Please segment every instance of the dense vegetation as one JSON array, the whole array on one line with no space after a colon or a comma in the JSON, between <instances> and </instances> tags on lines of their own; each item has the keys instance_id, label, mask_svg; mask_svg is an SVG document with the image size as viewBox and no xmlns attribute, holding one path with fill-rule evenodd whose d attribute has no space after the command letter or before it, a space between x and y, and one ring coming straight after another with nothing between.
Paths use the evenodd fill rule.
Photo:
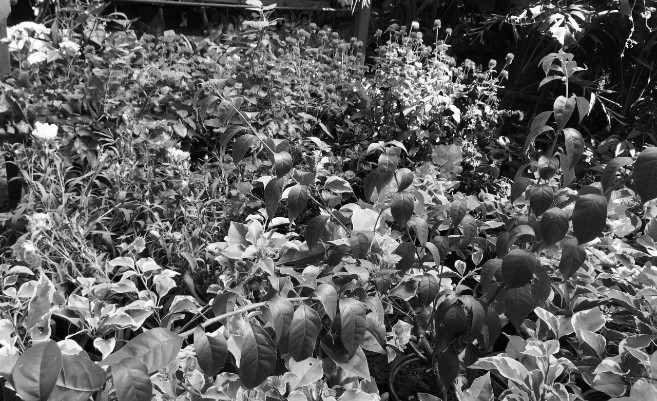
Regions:
<instances>
[{"instance_id":1,"label":"dense vegetation","mask_svg":"<svg viewBox=\"0 0 657 401\"><path fill-rule=\"evenodd\" d=\"M370 44L344 38L328 26L273 20L275 9L250 0L252 14L240 30L195 42L175 33L136 35L125 20L94 5L78 14L66 9L45 25L28 22L9 28L13 73L1 86L2 156L17 169L23 196L0 216L0 381L2 400L44 400L360 400L401 399L478 401L657 400L657 246L657 158L654 98L655 2L580 2L556 7L520 1L506 17L488 16L480 34L495 24L509 24L532 40L552 46L539 57L540 47L504 52L482 65L458 56L470 36L438 20L391 24L374 32ZM586 67L598 55L581 52L609 13L632 23L631 33L623 25L609 33L624 38L616 59L604 66ZM538 71L536 103L518 110L500 106L500 93ZM634 57L619 66L634 75L629 86L614 63L627 53Z\"/></svg>"}]
</instances>

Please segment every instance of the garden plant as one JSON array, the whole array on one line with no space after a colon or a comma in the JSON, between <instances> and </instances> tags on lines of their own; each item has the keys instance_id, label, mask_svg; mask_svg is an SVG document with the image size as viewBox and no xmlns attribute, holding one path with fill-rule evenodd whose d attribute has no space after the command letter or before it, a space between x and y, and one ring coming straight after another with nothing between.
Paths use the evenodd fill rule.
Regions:
<instances>
[{"instance_id":1,"label":"garden plant","mask_svg":"<svg viewBox=\"0 0 657 401\"><path fill-rule=\"evenodd\" d=\"M513 79L513 52L482 65L454 57L452 30L437 19L429 26L395 23L372 34L371 45L343 37L331 27L276 18L275 7L248 0L250 16L238 32L195 41L169 30L159 37L132 32L128 21L93 4L75 17L64 11L46 25L26 21L8 29L13 74L0 84L0 155L20 172L13 180L21 189L19 201L0 213L0 399L29 401L260 400L324 401L433 400L486 401L656 400L657 396L657 232L657 147L625 138L609 143L586 128L609 100L603 88L590 86L587 68L563 42L532 65L544 77L537 86L556 95L544 111L502 110L497 94ZM523 132L511 138L503 133L510 125Z\"/></svg>"}]
</instances>

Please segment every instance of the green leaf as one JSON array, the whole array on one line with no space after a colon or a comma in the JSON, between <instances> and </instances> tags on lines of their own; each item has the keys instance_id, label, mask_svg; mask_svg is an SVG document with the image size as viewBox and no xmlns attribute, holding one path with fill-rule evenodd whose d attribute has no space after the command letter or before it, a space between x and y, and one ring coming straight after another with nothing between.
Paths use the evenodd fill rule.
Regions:
<instances>
[{"instance_id":1,"label":"green leaf","mask_svg":"<svg viewBox=\"0 0 657 401\"><path fill-rule=\"evenodd\" d=\"M444 317L440 321L444 327L445 332L454 335L458 335L467 331L470 329L470 324L466 313L463 307L458 303L454 303L449 307L445 313Z\"/></svg>"},{"instance_id":2,"label":"green leaf","mask_svg":"<svg viewBox=\"0 0 657 401\"><path fill-rule=\"evenodd\" d=\"M297 361L293 359L289 361L290 368L290 372L297 376L296 380L289 385L294 389L298 388L302 388L318 381L324 376L324 373L322 361L314 358L308 358L301 361Z\"/></svg>"},{"instance_id":3,"label":"green leaf","mask_svg":"<svg viewBox=\"0 0 657 401\"><path fill-rule=\"evenodd\" d=\"M523 148L523 154L527 152L529 148L536 138L541 134L547 132L554 132L554 130L551 126L543 125L545 126L541 126L531 129L531 130L526 140L525 144Z\"/></svg>"},{"instance_id":4,"label":"green leaf","mask_svg":"<svg viewBox=\"0 0 657 401\"><path fill-rule=\"evenodd\" d=\"M56 343L50 339L36 344L29 348L22 354L18 358L12 370L12 380L17 394L25 401L46 401L53 390L59 377L63 362L63 358L60 349Z\"/></svg>"},{"instance_id":5,"label":"green leaf","mask_svg":"<svg viewBox=\"0 0 657 401\"><path fill-rule=\"evenodd\" d=\"M515 180L511 186L510 197L510 201L512 205L526 190L529 185L533 183L532 179L525 177L519 177Z\"/></svg>"},{"instance_id":6,"label":"green leaf","mask_svg":"<svg viewBox=\"0 0 657 401\"><path fill-rule=\"evenodd\" d=\"M417 290L418 286L418 280L413 279L403 281L390 291L390 296L398 297L403 299L407 301L416 295Z\"/></svg>"},{"instance_id":7,"label":"green leaf","mask_svg":"<svg viewBox=\"0 0 657 401\"><path fill-rule=\"evenodd\" d=\"M453 384L457 377L459 372L460 366L458 354L450 347L448 350L439 355L435 363L438 365L438 372L444 384L449 387Z\"/></svg>"},{"instance_id":8,"label":"green leaf","mask_svg":"<svg viewBox=\"0 0 657 401\"><path fill-rule=\"evenodd\" d=\"M363 181L363 183L365 198L368 202L372 201L373 194L375 189L380 192L385 185L387 181L384 175L380 170L374 170L368 174Z\"/></svg>"},{"instance_id":9,"label":"green leaf","mask_svg":"<svg viewBox=\"0 0 657 401\"><path fill-rule=\"evenodd\" d=\"M227 342L223 334L219 333L208 335L205 332L199 325L194 329L194 347L198 363L203 372L210 377L214 377L223 368L228 356L228 347Z\"/></svg>"},{"instance_id":10,"label":"green leaf","mask_svg":"<svg viewBox=\"0 0 657 401\"><path fill-rule=\"evenodd\" d=\"M561 243L562 252L559 264L559 270L566 280L573 276L586 260L586 250L580 245L577 242L574 238L569 237L564 239Z\"/></svg>"},{"instance_id":11,"label":"green leaf","mask_svg":"<svg viewBox=\"0 0 657 401\"><path fill-rule=\"evenodd\" d=\"M289 192L287 200L288 212L288 219L293 220L297 217L303 212L306 207L309 198L307 186L298 184L292 187Z\"/></svg>"},{"instance_id":12,"label":"green leaf","mask_svg":"<svg viewBox=\"0 0 657 401\"><path fill-rule=\"evenodd\" d=\"M543 215L540 222L540 230L541 236L545 244L549 246L558 242L566 236L569 228L569 219L567 214L563 209L554 207L546 211Z\"/></svg>"},{"instance_id":13,"label":"green leaf","mask_svg":"<svg viewBox=\"0 0 657 401\"><path fill-rule=\"evenodd\" d=\"M333 321L337 312L338 295L336 289L330 284L325 283L320 285L316 288L314 292L320 301L327 315L331 321Z\"/></svg>"},{"instance_id":14,"label":"green leaf","mask_svg":"<svg viewBox=\"0 0 657 401\"><path fill-rule=\"evenodd\" d=\"M294 315L294 306L288 299L276 294L275 296L267 300L267 308L263 310L263 319L273 328L276 335L276 341L280 346L286 343L288 338L289 328Z\"/></svg>"},{"instance_id":15,"label":"green leaf","mask_svg":"<svg viewBox=\"0 0 657 401\"><path fill-rule=\"evenodd\" d=\"M393 253L401 256L401 260L397 261L396 268L403 274L412 267L415 259L416 251L415 247L412 243L408 242L403 242L399 244Z\"/></svg>"},{"instance_id":16,"label":"green leaf","mask_svg":"<svg viewBox=\"0 0 657 401\"><path fill-rule=\"evenodd\" d=\"M398 192L404 191L406 189L413 183L414 175L410 169L406 168L403 168L396 171L395 176L398 187Z\"/></svg>"},{"instance_id":17,"label":"green leaf","mask_svg":"<svg viewBox=\"0 0 657 401\"><path fill-rule=\"evenodd\" d=\"M467 214L463 219L461 223L461 230L463 234L460 244L461 248L464 248L472 244L474 240L478 235L478 224L476 219L472 215Z\"/></svg>"},{"instance_id":18,"label":"green leaf","mask_svg":"<svg viewBox=\"0 0 657 401\"><path fill-rule=\"evenodd\" d=\"M450 208L450 215L452 223L452 227L458 227L461 222L468 212L467 199L465 198L457 198L451 203Z\"/></svg>"},{"instance_id":19,"label":"green leaf","mask_svg":"<svg viewBox=\"0 0 657 401\"><path fill-rule=\"evenodd\" d=\"M384 153L379 156L377 170L381 173L381 177L379 183L383 183L381 187L389 182L393 177L395 173L399 161L399 157L392 153Z\"/></svg>"},{"instance_id":20,"label":"green leaf","mask_svg":"<svg viewBox=\"0 0 657 401\"><path fill-rule=\"evenodd\" d=\"M367 328L366 309L365 305L359 300L352 298L343 298L339 300L340 318L340 337L344 346L348 352L350 356L354 355L362 342Z\"/></svg>"},{"instance_id":21,"label":"green leaf","mask_svg":"<svg viewBox=\"0 0 657 401\"><path fill-rule=\"evenodd\" d=\"M564 175L564 186L567 186L574 180L575 176L574 170L577 163L580 159L584 152L584 140L580 132L573 128L564 128L563 132L565 136L566 156L566 163L563 163Z\"/></svg>"},{"instance_id":22,"label":"green leaf","mask_svg":"<svg viewBox=\"0 0 657 401\"><path fill-rule=\"evenodd\" d=\"M250 134L246 134L237 138L233 146L232 154L233 162L237 165L244 157L253 144L256 139L254 135Z\"/></svg>"},{"instance_id":23,"label":"green leaf","mask_svg":"<svg viewBox=\"0 0 657 401\"><path fill-rule=\"evenodd\" d=\"M537 259L534 253L523 249L514 249L502 258L502 269L503 279L507 289L512 289L522 287L529 283L532 279L535 267L537 264Z\"/></svg>"},{"instance_id":24,"label":"green leaf","mask_svg":"<svg viewBox=\"0 0 657 401\"><path fill-rule=\"evenodd\" d=\"M550 296L552 289L552 280L549 275L547 271L541 264L539 259L537 266L536 265L534 272L534 279L531 284L530 289L534 299L534 307L542 307Z\"/></svg>"},{"instance_id":25,"label":"green leaf","mask_svg":"<svg viewBox=\"0 0 657 401\"><path fill-rule=\"evenodd\" d=\"M223 315L234 311L236 304L237 295L234 293L229 291L227 292L219 293L214 299L212 306L212 310L215 316Z\"/></svg>"},{"instance_id":26,"label":"green leaf","mask_svg":"<svg viewBox=\"0 0 657 401\"><path fill-rule=\"evenodd\" d=\"M576 99L577 108L578 110L579 120L580 124L581 122L588 114L590 110L591 109L590 104L585 98L577 96Z\"/></svg>"},{"instance_id":27,"label":"green leaf","mask_svg":"<svg viewBox=\"0 0 657 401\"><path fill-rule=\"evenodd\" d=\"M414 235L413 235L412 239L421 246L423 246L428 242L429 229L428 225L425 219L421 218L418 216L413 216L410 220L409 225L413 230Z\"/></svg>"},{"instance_id":28,"label":"green leaf","mask_svg":"<svg viewBox=\"0 0 657 401\"><path fill-rule=\"evenodd\" d=\"M438 294L440 289L438 280L433 275L426 273L420 277L417 291L418 297L424 306L427 306L433 302Z\"/></svg>"},{"instance_id":29,"label":"green leaf","mask_svg":"<svg viewBox=\"0 0 657 401\"><path fill-rule=\"evenodd\" d=\"M539 177L544 180L548 180L552 178L556 173L556 172L559 167L559 160L555 157L549 158L545 156L541 156L538 161L537 168L538 166Z\"/></svg>"},{"instance_id":30,"label":"green leaf","mask_svg":"<svg viewBox=\"0 0 657 401\"><path fill-rule=\"evenodd\" d=\"M524 321L534 309L534 300L531 292L527 285L519 288L507 289L505 301L505 313L510 322L515 326L519 331Z\"/></svg>"},{"instance_id":31,"label":"green leaf","mask_svg":"<svg viewBox=\"0 0 657 401\"><path fill-rule=\"evenodd\" d=\"M239 369L239 376L244 387L251 389L256 387L262 383L273 373L276 363L277 355L275 345L273 341L264 329L258 325L248 323L243 325L242 344L242 350Z\"/></svg>"},{"instance_id":32,"label":"green leaf","mask_svg":"<svg viewBox=\"0 0 657 401\"><path fill-rule=\"evenodd\" d=\"M321 348L325 351L328 356L342 368L351 373L359 377L370 380L370 373L366 357L363 350L359 347L354 355L350 357L349 354L345 348L338 340L333 343L329 343L328 341L322 340L320 343Z\"/></svg>"},{"instance_id":33,"label":"green leaf","mask_svg":"<svg viewBox=\"0 0 657 401\"><path fill-rule=\"evenodd\" d=\"M284 180L280 178L274 178L269 181L265 187L264 192L264 198L267 214L270 220L274 217L276 212L278 208L278 204L282 196L284 183Z\"/></svg>"},{"instance_id":34,"label":"green leaf","mask_svg":"<svg viewBox=\"0 0 657 401\"><path fill-rule=\"evenodd\" d=\"M484 294L487 293L495 278L495 275L498 270L502 268L503 260L499 258L494 258L486 261L482 267L481 272L480 284Z\"/></svg>"},{"instance_id":35,"label":"green leaf","mask_svg":"<svg viewBox=\"0 0 657 401\"><path fill-rule=\"evenodd\" d=\"M656 198L657 198L657 147L652 147L644 150L640 153L634 165L634 170L632 176L635 191L639 196L642 203L645 203Z\"/></svg>"},{"instance_id":36,"label":"green leaf","mask_svg":"<svg viewBox=\"0 0 657 401\"><path fill-rule=\"evenodd\" d=\"M313 249L326 230L326 225L329 219L329 215L319 215L310 220L307 225L305 231L305 238L309 248Z\"/></svg>"},{"instance_id":37,"label":"green leaf","mask_svg":"<svg viewBox=\"0 0 657 401\"><path fill-rule=\"evenodd\" d=\"M529 376L530 374L527 368L521 363L507 356L495 356L491 357L487 357L481 358L468 368L473 369L496 370L501 374L501 376L509 379L518 384L522 387L526 386L525 381Z\"/></svg>"},{"instance_id":38,"label":"green leaf","mask_svg":"<svg viewBox=\"0 0 657 401\"><path fill-rule=\"evenodd\" d=\"M530 185L529 193L530 201L530 207L536 216L541 216L540 215L551 207L554 200L554 190L550 185L546 184L536 185Z\"/></svg>"},{"instance_id":39,"label":"green leaf","mask_svg":"<svg viewBox=\"0 0 657 401\"><path fill-rule=\"evenodd\" d=\"M100 366L111 366L118 363L127 357L132 357L143 361L147 368L149 374L161 369L173 361L177 356L182 346L183 338L164 328L154 328L143 333L130 340L123 348L111 354L106 358L100 362Z\"/></svg>"},{"instance_id":40,"label":"green leaf","mask_svg":"<svg viewBox=\"0 0 657 401\"><path fill-rule=\"evenodd\" d=\"M460 400L475 401L494 401L494 395L493 388L491 382L490 375L489 371L486 375L476 378L472 383L469 389L464 392L457 387L456 390Z\"/></svg>"},{"instance_id":41,"label":"green leaf","mask_svg":"<svg viewBox=\"0 0 657 401\"><path fill-rule=\"evenodd\" d=\"M367 235L361 232L356 233L352 233L350 240L350 245L352 256L356 259L366 259L368 254L371 242Z\"/></svg>"},{"instance_id":42,"label":"green leaf","mask_svg":"<svg viewBox=\"0 0 657 401\"><path fill-rule=\"evenodd\" d=\"M288 349L292 357L297 361L303 360L312 356L321 327L321 320L316 311L306 304L302 304L297 307L289 329L289 337Z\"/></svg>"},{"instance_id":43,"label":"green leaf","mask_svg":"<svg viewBox=\"0 0 657 401\"><path fill-rule=\"evenodd\" d=\"M77 355L63 355L63 361L62 368L53 391L47 401L85 401L97 391L102 389L106 382L107 376L104 370L90 360L87 356Z\"/></svg>"},{"instance_id":44,"label":"green leaf","mask_svg":"<svg viewBox=\"0 0 657 401\"><path fill-rule=\"evenodd\" d=\"M116 396L118 401L143 401L152 399L152 383L148 374L148 370L146 366L141 360L131 357L127 357L112 365L111 369L113 381L116 391Z\"/></svg>"},{"instance_id":45,"label":"green leaf","mask_svg":"<svg viewBox=\"0 0 657 401\"><path fill-rule=\"evenodd\" d=\"M576 96L574 96L567 98L563 96L559 96L554 103L553 109L556 122L559 129L563 129L569 120L573 113L577 104L576 100Z\"/></svg>"},{"instance_id":46,"label":"green leaf","mask_svg":"<svg viewBox=\"0 0 657 401\"><path fill-rule=\"evenodd\" d=\"M587 194L582 196L576 201L572 216L573 230L580 244L589 242L601 235L606 226L607 210L607 201L606 197L600 194Z\"/></svg>"},{"instance_id":47,"label":"green leaf","mask_svg":"<svg viewBox=\"0 0 657 401\"><path fill-rule=\"evenodd\" d=\"M276 152L274 155L274 167L277 178L282 178L292 170L293 165L293 161L291 155L285 151L280 152Z\"/></svg>"},{"instance_id":48,"label":"green leaf","mask_svg":"<svg viewBox=\"0 0 657 401\"><path fill-rule=\"evenodd\" d=\"M405 227L407 223L413 215L414 207L414 197L410 192L402 191L394 194L391 201L390 205L391 209L391 213L397 224L401 227Z\"/></svg>"},{"instance_id":49,"label":"green leaf","mask_svg":"<svg viewBox=\"0 0 657 401\"><path fill-rule=\"evenodd\" d=\"M611 188L614 181L616 177L616 174L620 168L624 167L633 162L631 157L619 157L615 158L608 162L603 171L601 181L604 194Z\"/></svg>"},{"instance_id":50,"label":"green leaf","mask_svg":"<svg viewBox=\"0 0 657 401\"><path fill-rule=\"evenodd\" d=\"M335 176L330 176L332 177L328 177L322 189L333 191L332 192L340 194L343 193L349 193L353 192L353 190L349 183L345 180L339 177Z\"/></svg>"}]
</instances>

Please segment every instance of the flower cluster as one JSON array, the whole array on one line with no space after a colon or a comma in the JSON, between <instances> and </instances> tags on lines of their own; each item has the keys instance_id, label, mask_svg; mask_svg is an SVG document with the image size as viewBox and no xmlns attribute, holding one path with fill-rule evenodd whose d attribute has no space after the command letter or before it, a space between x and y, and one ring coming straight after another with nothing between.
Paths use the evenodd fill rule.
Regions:
<instances>
[{"instance_id":1,"label":"flower cluster","mask_svg":"<svg viewBox=\"0 0 657 401\"><path fill-rule=\"evenodd\" d=\"M177 164L180 164L189 160L190 156L189 152L184 151L176 148L168 148L167 150L167 154L171 161Z\"/></svg>"},{"instance_id":2,"label":"flower cluster","mask_svg":"<svg viewBox=\"0 0 657 401\"><path fill-rule=\"evenodd\" d=\"M57 125L45 123L37 122L34 125L34 129L32 133L33 137L39 141L46 142L54 140L57 136L58 129Z\"/></svg>"},{"instance_id":3,"label":"flower cluster","mask_svg":"<svg viewBox=\"0 0 657 401\"><path fill-rule=\"evenodd\" d=\"M80 46L76 43L69 40L64 40L59 44L59 48L63 55L70 57L73 57L79 54L80 50Z\"/></svg>"}]
</instances>

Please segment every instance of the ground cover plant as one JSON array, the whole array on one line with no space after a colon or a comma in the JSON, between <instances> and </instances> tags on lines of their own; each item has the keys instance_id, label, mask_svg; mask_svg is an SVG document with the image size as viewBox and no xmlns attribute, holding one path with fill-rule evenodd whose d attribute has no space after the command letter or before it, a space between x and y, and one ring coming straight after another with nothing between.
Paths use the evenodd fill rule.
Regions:
<instances>
[{"instance_id":1,"label":"ground cover plant","mask_svg":"<svg viewBox=\"0 0 657 401\"><path fill-rule=\"evenodd\" d=\"M504 122L522 113L500 109L496 91L508 82L514 54L481 66L451 56L447 28L434 21L435 40L427 44L419 24L393 25L374 34L377 50L371 66L364 65L365 44L341 37L329 27L275 21L272 8L250 0L253 15L238 34L193 42L170 31L159 37L104 29L107 19L99 19L93 31L23 23L9 32L14 71L2 85L3 156L18 168L22 195L18 203L0 215L0 383L3 399L10 400L367 400L651 400L657 397L657 304L657 271L651 261L657 254L657 148L620 140L617 146L598 144L582 129L600 102L579 76L587 69L564 49L547 54L534 66L546 76L538 85L559 88L554 102L528 120L521 144L501 134ZM577 174L583 162L592 167L587 175Z\"/></svg>"}]
</instances>

